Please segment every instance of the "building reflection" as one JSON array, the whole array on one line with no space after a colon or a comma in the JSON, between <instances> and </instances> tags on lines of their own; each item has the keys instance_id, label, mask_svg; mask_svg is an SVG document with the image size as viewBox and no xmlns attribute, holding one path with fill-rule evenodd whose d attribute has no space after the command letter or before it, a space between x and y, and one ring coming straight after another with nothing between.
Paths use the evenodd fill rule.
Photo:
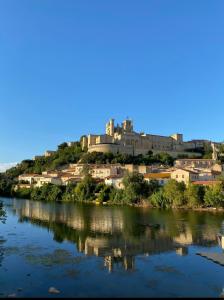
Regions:
<instances>
[{"instance_id":1,"label":"building reflection","mask_svg":"<svg viewBox=\"0 0 224 300\"><path fill-rule=\"evenodd\" d=\"M58 241L68 240L75 243L78 251L90 256L92 255L104 258L104 265L110 272L113 271L115 265L120 266L125 270L134 270L135 266L135 260L137 255L153 255L171 251L176 253L177 255L184 256L188 254L188 247L193 244L210 246L220 244L223 249L224 244L223 236L217 242L217 233L221 225L221 218L215 219L213 226L206 225L206 220L202 219L202 215L192 214L188 216L185 212L184 221L180 221L181 217L179 213L171 215L167 214L159 215L161 226L153 227L146 223L149 219L153 221L159 219L152 209L147 215L142 211L136 210L132 208L108 207L85 206L81 205L35 202L27 200L17 200L15 199L13 203L13 210L20 218L21 222L26 221L48 228L54 233L55 237Z\"/></svg>"}]
</instances>

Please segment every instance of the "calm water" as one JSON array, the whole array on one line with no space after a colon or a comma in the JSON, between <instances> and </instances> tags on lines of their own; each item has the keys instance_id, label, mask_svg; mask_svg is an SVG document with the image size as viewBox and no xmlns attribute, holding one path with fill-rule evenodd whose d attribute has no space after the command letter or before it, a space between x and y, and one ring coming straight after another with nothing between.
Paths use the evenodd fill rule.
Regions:
<instances>
[{"instance_id":1,"label":"calm water","mask_svg":"<svg viewBox=\"0 0 224 300\"><path fill-rule=\"evenodd\" d=\"M161 211L163 210L122 207L104 207L86 205L33 202L28 200L0 198L3 203L5 212L5 223L0 222L0 297L8 296L25 297L37 296L42 297L132 297L158 297L205 296L220 297L224 287L224 266L195 254L199 252L222 253L222 237L218 239L217 234L223 233L224 223L224 214L207 212ZM50 294L48 291L51 286L59 290L61 294ZM153 228L150 224L160 224Z\"/></svg>"}]
</instances>

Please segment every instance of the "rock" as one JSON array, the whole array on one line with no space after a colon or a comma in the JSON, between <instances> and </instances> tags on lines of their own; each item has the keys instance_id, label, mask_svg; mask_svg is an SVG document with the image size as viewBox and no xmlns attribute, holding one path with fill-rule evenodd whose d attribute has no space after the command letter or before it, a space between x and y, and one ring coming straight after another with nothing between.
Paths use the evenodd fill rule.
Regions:
<instances>
[{"instance_id":1,"label":"rock","mask_svg":"<svg viewBox=\"0 0 224 300\"><path fill-rule=\"evenodd\" d=\"M50 287L48 291L49 293L58 294L61 292L54 287Z\"/></svg>"},{"instance_id":2,"label":"rock","mask_svg":"<svg viewBox=\"0 0 224 300\"><path fill-rule=\"evenodd\" d=\"M22 288L17 288L17 291L22 291Z\"/></svg>"},{"instance_id":3,"label":"rock","mask_svg":"<svg viewBox=\"0 0 224 300\"><path fill-rule=\"evenodd\" d=\"M16 297L16 294L14 293L7 296L11 298L12 298Z\"/></svg>"}]
</instances>

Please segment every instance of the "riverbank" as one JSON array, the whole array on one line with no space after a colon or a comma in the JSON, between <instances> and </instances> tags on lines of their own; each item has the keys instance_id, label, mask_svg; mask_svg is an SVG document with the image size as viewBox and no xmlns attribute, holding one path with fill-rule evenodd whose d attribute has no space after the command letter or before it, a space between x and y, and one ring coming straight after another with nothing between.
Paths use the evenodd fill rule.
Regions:
<instances>
[{"instance_id":1,"label":"riverbank","mask_svg":"<svg viewBox=\"0 0 224 300\"><path fill-rule=\"evenodd\" d=\"M63 203L61 204L69 203L86 204L94 206L106 206L111 207L115 206L120 207L132 207L137 208L156 209L165 210L170 209L172 210L187 211L216 212L224 212L224 207L190 207L186 206L174 207L161 208L161 207L152 206L147 199L145 200L144 200L140 203L114 203L109 201L107 202L99 202L96 200L75 201L65 201L67 200L54 201L57 203ZM20 197L14 197L14 199L29 200L33 201L33 200L33 199ZM47 203L52 203L51 201L35 200L34 201L42 202ZM3 196L6 198L13 198L10 196Z\"/></svg>"}]
</instances>

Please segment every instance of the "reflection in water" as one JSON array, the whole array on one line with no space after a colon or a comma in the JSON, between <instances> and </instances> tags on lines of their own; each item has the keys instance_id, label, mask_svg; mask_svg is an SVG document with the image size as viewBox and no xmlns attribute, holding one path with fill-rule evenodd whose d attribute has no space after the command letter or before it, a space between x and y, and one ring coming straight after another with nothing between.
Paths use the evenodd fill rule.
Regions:
<instances>
[{"instance_id":1,"label":"reflection in water","mask_svg":"<svg viewBox=\"0 0 224 300\"><path fill-rule=\"evenodd\" d=\"M2 201L0 201L0 223L5 223L6 219L6 215L5 210L4 210Z\"/></svg>"},{"instance_id":2,"label":"reflection in water","mask_svg":"<svg viewBox=\"0 0 224 300\"><path fill-rule=\"evenodd\" d=\"M3 245L5 242L4 238L1 235L0 238L0 267L1 267L4 256L4 250ZM4 224L6 220L6 214L4 209L3 208L3 204L0 200L0 224L2 227L1 223L3 223Z\"/></svg>"},{"instance_id":3,"label":"reflection in water","mask_svg":"<svg viewBox=\"0 0 224 300\"><path fill-rule=\"evenodd\" d=\"M188 255L188 246L193 244L207 246L217 245L220 238L217 241L217 235L220 231L223 218L221 214L213 214L204 212L161 210L124 207L98 207L90 205L66 204L35 202L28 200L18 200L14 199L12 207L14 213L18 215L21 222L29 222L50 229L54 234L54 239L61 243L64 240L68 240L76 244L77 249L87 255L93 255L103 257L104 261L104 266L111 272L115 266L121 267L127 270L133 270L135 267L135 255L147 255L158 254L163 252L174 251L179 255ZM161 225L156 227L150 225L158 223ZM224 242L221 238L221 246Z\"/></svg>"}]
</instances>

